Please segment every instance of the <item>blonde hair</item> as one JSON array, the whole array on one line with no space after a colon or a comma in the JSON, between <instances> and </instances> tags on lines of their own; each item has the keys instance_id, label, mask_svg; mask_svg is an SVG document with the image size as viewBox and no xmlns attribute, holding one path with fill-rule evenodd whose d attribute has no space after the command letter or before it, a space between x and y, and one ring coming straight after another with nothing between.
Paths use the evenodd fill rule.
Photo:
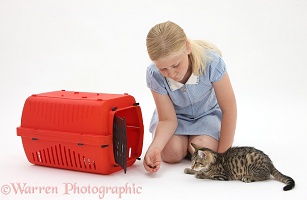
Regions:
<instances>
[{"instance_id":1,"label":"blonde hair","mask_svg":"<svg viewBox=\"0 0 307 200\"><path fill-rule=\"evenodd\" d=\"M189 54L190 62L191 60L192 70L195 75L201 75L205 73L207 59L211 59L205 54L205 50L208 49L215 51L221 55L221 51L213 44L207 41L203 40L189 40L181 27L173 22L169 21L162 23L158 24L151 28L148 34L146 39L146 43L148 54L151 60L156 61L162 58L169 56L175 55L182 52L186 51L189 44L191 49L191 54Z\"/></svg>"}]
</instances>

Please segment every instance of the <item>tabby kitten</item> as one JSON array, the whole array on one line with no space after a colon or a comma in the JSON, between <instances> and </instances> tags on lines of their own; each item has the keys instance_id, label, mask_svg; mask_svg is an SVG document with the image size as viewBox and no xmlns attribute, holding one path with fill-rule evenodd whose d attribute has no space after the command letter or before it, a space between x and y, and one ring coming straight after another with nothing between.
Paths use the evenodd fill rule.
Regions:
<instances>
[{"instance_id":1,"label":"tabby kitten","mask_svg":"<svg viewBox=\"0 0 307 200\"><path fill-rule=\"evenodd\" d=\"M193 148L195 149L195 153L192 157L192 168L187 168L183 171L187 174L195 174L195 178L201 179L224 180L224 181L231 180L240 180L246 183L250 183L250 182L266 180L270 179L270 174L277 180L282 182L287 185L282 189L285 191L290 190L294 188L295 184L294 180L290 177L284 175L277 170L268 156L261 151L256 149L252 147L233 147L229 148L226 152L222 153L217 153L207 148L201 147L196 145L192 143Z\"/></svg>"}]
</instances>

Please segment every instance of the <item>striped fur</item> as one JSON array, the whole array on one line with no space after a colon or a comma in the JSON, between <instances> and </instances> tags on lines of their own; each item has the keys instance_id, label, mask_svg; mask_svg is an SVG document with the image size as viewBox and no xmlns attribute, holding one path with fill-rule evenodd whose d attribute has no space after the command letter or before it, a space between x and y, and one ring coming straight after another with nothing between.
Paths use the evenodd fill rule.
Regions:
<instances>
[{"instance_id":1,"label":"striped fur","mask_svg":"<svg viewBox=\"0 0 307 200\"><path fill-rule=\"evenodd\" d=\"M286 186L282 189L285 191L290 190L294 188L295 184L294 180L290 177L284 175L275 168L271 160L266 154L259 150L252 147L233 147L229 149L224 153L217 153L209 149L198 146L192 143L193 148L195 149L195 153L192 157L192 168L187 168L183 171L187 174L195 174L195 177L201 179L224 180L224 181L231 180L240 180L244 182L248 183L256 181L268 180L272 176L277 180L286 184Z\"/></svg>"}]
</instances>

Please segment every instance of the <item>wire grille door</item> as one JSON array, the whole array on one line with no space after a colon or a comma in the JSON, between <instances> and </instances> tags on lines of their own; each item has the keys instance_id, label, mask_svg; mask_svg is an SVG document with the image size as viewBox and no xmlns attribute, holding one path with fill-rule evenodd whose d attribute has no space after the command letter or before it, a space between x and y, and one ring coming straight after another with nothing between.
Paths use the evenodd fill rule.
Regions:
<instances>
[{"instance_id":1,"label":"wire grille door","mask_svg":"<svg viewBox=\"0 0 307 200\"><path fill-rule=\"evenodd\" d=\"M125 173L126 173L127 161L127 143L126 124L126 120L125 118L121 118L115 115L114 114L113 129L113 147L115 162L123 168Z\"/></svg>"}]
</instances>

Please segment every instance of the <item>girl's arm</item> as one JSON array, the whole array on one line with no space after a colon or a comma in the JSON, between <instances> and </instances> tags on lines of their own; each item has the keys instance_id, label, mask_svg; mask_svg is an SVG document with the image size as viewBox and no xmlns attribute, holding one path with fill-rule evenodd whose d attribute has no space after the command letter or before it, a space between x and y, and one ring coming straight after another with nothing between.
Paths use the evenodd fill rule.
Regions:
<instances>
[{"instance_id":1,"label":"girl's arm","mask_svg":"<svg viewBox=\"0 0 307 200\"><path fill-rule=\"evenodd\" d=\"M154 172L158 171L160 166L161 160L161 153L163 149L174 133L178 125L177 119L174 107L172 102L168 95L162 95L152 91L152 94L155 102L159 120L154 136L153 140L151 144L148 149L144 158L144 166L146 170L150 172Z\"/></svg>"},{"instance_id":2,"label":"girl's arm","mask_svg":"<svg viewBox=\"0 0 307 200\"><path fill-rule=\"evenodd\" d=\"M220 140L218 150L219 153L225 152L226 150L232 146L236 128L237 110L235 97L228 74L227 72L220 81L216 82L213 83L213 88L214 88L217 99L222 112L222 118L220 136Z\"/></svg>"}]
</instances>

